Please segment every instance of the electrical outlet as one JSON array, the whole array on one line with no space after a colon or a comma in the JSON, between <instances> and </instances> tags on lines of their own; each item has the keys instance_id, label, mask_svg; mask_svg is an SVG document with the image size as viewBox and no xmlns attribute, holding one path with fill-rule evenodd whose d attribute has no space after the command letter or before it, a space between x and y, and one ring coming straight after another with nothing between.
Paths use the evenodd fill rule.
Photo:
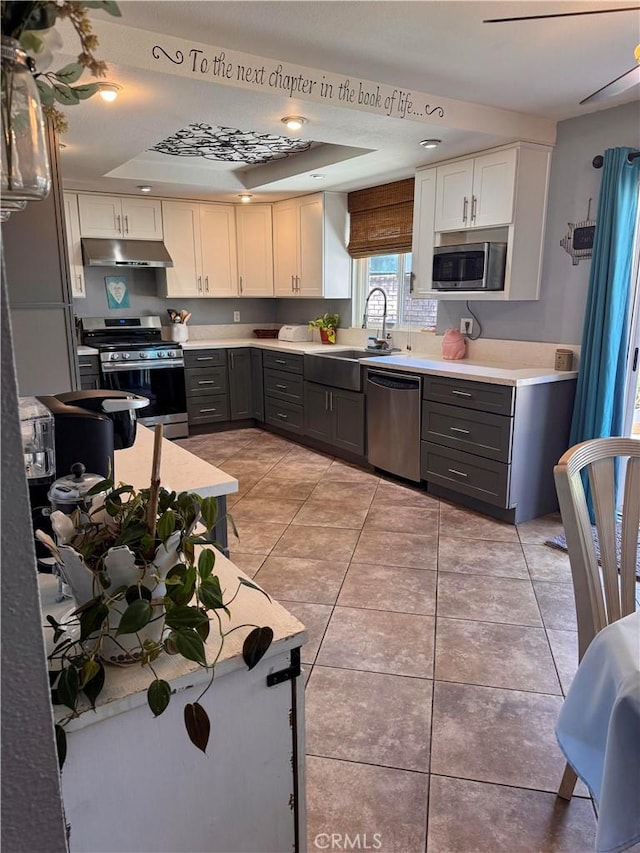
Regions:
<instances>
[{"instance_id":1,"label":"electrical outlet","mask_svg":"<svg viewBox=\"0 0 640 853\"><path fill-rule=\"evenodd\" d=\"M460 321L460 332L465 335L469 335L473 334L473 318L462 318Z\"/></svg>"},{"instance_id":2,"label":"electrical outlet","mask_svg":"<svg viewBox=\"0 0 640 853\"><path fill-rule=\"evenodd\" d=\"M240 312L238 311L234 311L233 316L234 323L235 322L240 322Z\"/></svg>"}]
</instances>

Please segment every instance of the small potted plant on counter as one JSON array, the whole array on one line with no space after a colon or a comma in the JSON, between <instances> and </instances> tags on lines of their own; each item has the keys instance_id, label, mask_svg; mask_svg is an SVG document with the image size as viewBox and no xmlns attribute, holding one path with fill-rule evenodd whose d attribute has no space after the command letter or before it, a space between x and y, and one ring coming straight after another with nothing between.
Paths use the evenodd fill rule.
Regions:
<instances>
[{"instance_id":1,"label":"small potted plant on counter","mask_svg":"<svg viewBox=\"0 0 640 853\"><path fill-rule=\"evenodd\" d=\"M337 336L337 329L340 319L340 314L335 314L326 313L321 316L309 322L309 329L319 329L322 343L329 344L335 344Z\"/></svg>"},{"instance_id":2,"label":"small potted plant on counter","mask_svg":"<svg viewBox=\"0 0 640 853\"><path fill-rule=\"evenodd\" d=\"M71 587L77 606L69 617L60 622L49 615L46 620L53 631L53 645L48 655L53 704L69 710L57 719L56 734L60 767L66 755L66 723L95 704L109 677L109 664L142 666L150 673L146 700L154 716L164 713L171 699L172 687L155 672L160 655L179 655L209 671L212 677L200 696L212 685L215 666L227 636L239 629L251 629L243 641L242 656L250 670L260 661L273 641L272 628L248 624L231 627L229 607L244 586L268 596L261 588L242 576L237 578L237 588L226 595L214 570L216 557L211 535L218 520L217 498L165 490L159 480L161 426L157 432L150 488L137 491L130 486L102 480L90 486L70 513L55 510L50 516L57 542L40 530L36 535L55 556L64 579ZM208 714L199 701L184 705L184 723L193 745L206 752L210 728Z\"/></svg>"}]
</instances>

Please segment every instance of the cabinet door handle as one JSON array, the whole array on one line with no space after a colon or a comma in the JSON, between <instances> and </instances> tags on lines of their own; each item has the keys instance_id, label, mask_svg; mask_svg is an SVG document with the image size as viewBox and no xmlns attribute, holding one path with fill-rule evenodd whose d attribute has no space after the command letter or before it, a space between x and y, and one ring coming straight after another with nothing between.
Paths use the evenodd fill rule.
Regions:
<instances>
[{"instance_id":1,"label":"cabinet door handle","mask_svg":"<svg viewBox=\"0 0 640 853\"><path fill-rule=\"evenodd\" d=\"M200 276L198 276L198 291L201 292L203 291L202 284L202 277Z\"/></svg>"},{"instance_id":2,"label":"cabinet door handle","mask_svg":"<svg viewBox=\"0 0 640 853\"><path fill-rule=\"evenodd\" d=\"M240 276L239 278L240 292L242 295L243 291L243 276Z\"/></svg>"},{"instance_id":3,"label":"cabinet door handle","mask_svg":"<svg viewBox=\"0 0 640 853\"><path fill-rule=\"evenodd\" d=\"M217 411L217 409L215 408L204 408L199 410L200 413L212 413Z\"/></svg>"},{"instance_id":4,"label":"cabinet door handle","mask_svg":"<svg viewBox=\"0 0 640 853\"><path fill-rule=\"evenodd\" d=\"M79 368L91 368L94 366L90 363L85 363L79 362Z\"/></svg>"},{"instance_id":5,"label":"cabinet door handle","mask_svg":"<svg viewBox=\"0 0 640 853\"><path fill-rule=\"evenodd\" d=\"M282 390L287 390L287 385L281 384L276 384L276 388Z\"/></svg>"},{"instance_id":6,"label":"cabinet door handle","mask_svg":"<svg viewBox=\"0 0 640 853\"><path fill-rule=\"evenodd\" d=\"M214 380L198 380L198 385L205 385L214 384Z\"/></svg>"},{"instance_id":7,"label":"cabinet door handle","mask_svg":"<svg viewBox=\"0 0 640 853\"><path fill-rule=\"evenodd\" d=\"M122 234L121 218L120 214L116 216L117 224L116 229L118 233Z\"/></svg>"},{"instance_id":8,"label":"cabinet door handle","mask_svg":"<svg viewBox=\"0 0 640 853\"><path fill-rule=\"evenodd\" d=\"M329 393L329 400L330 406L329 408L330 412L333 412L333 393L331 390Z\"/></svg>"},{"instance_id":9,"label":"cabinet door handle","mask_svg":"<svg viewBox=\"0 0 640 853\"><path fill-rule=\"evenodd\" d=\"M124 233L127 234L129 233L128 219L128 215L125 215L124 218Z\"/></svg>"},{"instance_id":10,"label":"cabinet door handle","mask_svg":"<svg viewBox=\"0 0 640 853\"><path fill-rule=\"evenodd\" d=\"M282 359L275 359L275 362L278 364L286 365L286 361Z\"/></svg>"},{"instance_id":11,"label":"cabinet door handle","mask_svg":"<svg viewBox=\"0 0 640 853\"><path fill-rule=\"evenodd\" d=\"M465 195L463 203L463 210L462 219L465 224L467 220L468 204L468 199Z\"/></svg>"},{"instance_id":12,"label":"cabinet door handle","mask_svg":"<svg viewBox=\"0 0 640 853\"><path fill-rule=\"evenodd\" d=\"M295 277L293 274L291 277L291 288L292 292L295 292L295 288L294 281Z\"/></svg>"},{"instance_id":13,"label":"cabinet door handle","mask_svg":"<svg viewBox=\"0 0 640 853\"><path fill-rule=\"evenodd\" d=\"M451 393L455 395L470 398L473 396L471 393L462 391L455 389L451 389Z\"/></svg>"},{"instance_id":14,"label":"cabinet door handle","mask_svg":"<svg viewBox=\"0 0 640 853\"><path fill-rule=\"evenodd\" d=\"M328 411L328 391L325 391L325 411Z\"/></svg>"},{"instance_id":15,"label":"cabinet door handle","mask_svg":"<svg viewBox=\"0 0 640 853\"><path fill-rule=\"evenodd\" d=\"M472 195L471 214L471 223L475 222L476 216L477 197L474 195Z\"/></svg>"},{"instance_id":16,"label":"cabinet door handle","mask_svg":"<svg viewBox=\"0 0 640 853\"><path fill-rule=\"evenodd\" d=\"M296 292L300 293L300 277L298 276L296 276Z\"/></svg>"},{"instance_id":17,"label":"cabinet door handle","mask_svg":"<svg viewBox=\"0 0 640 853\"><path fill-rule=\"evenodd\" d=\"M213 357L211 356L208 356L204 357L196 357L196 360L199 361L209 361L213 360Z\"/></svg>"},{"instance_id":18,"label":"cabinet door handle","mask_svg":"<svg viewBox=\"0 0 640 853\"><path fill-rule=\"evenodd\" d=\"M280 419L287 420L288 418L288 416L286 414L282 413L277 413L277 417L282 418Z\"/></svg>"},{"instance_id":19,"label":"cabinet door handle","mask_svg":"<svg viewBox=\"0 0 640 853\"><path fill-rule=\"evenodd\" d=\"M233 370L234 368L234 354L232 351L230 354L231 369Z\"/></svg>"},{"instance_id":20,"label":"cabinet door handle","mask_svg":"<svg viewBox=\"0 0 640 853\"><path fill-rule=\"evenodd\" d=\"M452 474L465 478L469 477L468 476L467 474L458 470L449 468L448 471Z\"/></svg>"},{"instance_id":21,"label":"cabinet door handle","mask_svg":"<svg viewBox=\"0 0 640 853\"><path fill-rule=\"evenodd\" d=\"M209 285L208 276L205 276L205 290L208 294L209 290Z\"/></svg>"},{"instance_id":22,"label":"cabinet door handle","mask_svg":"<svg viewBox=\"0 0 640 853\"><path fill-rule=\"evenodd\" d=\"M82 276L81 274L77 274L76 279L77 277L78 288L78 292L83 293L84 293L84 288Z\"/></svg>"},{"instance_id":23,"label":"cabinet door handle","mask_svg":"<svg viewBox=\"0 0 640 853\"><path fill-rule=\"evenodd\" d=\"M451 428L450 426L450 431L452 431L467 435L470 434L470 431L466 429L461 428L452 426Z\"/></svg>"}]
</instances>

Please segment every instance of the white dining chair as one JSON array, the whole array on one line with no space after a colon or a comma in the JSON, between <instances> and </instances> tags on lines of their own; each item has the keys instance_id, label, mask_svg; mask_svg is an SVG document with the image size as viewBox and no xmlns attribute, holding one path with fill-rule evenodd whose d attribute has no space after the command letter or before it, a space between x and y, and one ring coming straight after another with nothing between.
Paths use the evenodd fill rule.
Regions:
<instances>
[{"instance_id":1,"label":"white dining chair","mask_svg":"<svg viewBox=\"0 0 640 853\"><path fill-rule=\"evenodd\" d=\"M580 661L596 634L607 625L635 611L636 569L640 515L640 439L611 437L590 440L578 444L567 450L554 468L554 477L566 539L573 583L578 629L578 657ZM572 768L567 764L558 792L559 797L571 799L577 778ZM596 556L593 532L582 476L586 471L593 503L600 558ZM616 499L622 494L621 503Z\"/></svg>"}]
</instances>

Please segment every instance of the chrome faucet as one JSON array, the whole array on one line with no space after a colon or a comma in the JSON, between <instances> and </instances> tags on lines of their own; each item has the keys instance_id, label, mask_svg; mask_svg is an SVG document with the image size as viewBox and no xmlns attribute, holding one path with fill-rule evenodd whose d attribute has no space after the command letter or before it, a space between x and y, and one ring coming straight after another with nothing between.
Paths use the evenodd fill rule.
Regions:
<instances>
[{"instance_id":1,"label":"chrome faucet","mask_svg":"<svg viewBox=\"0 0 640 853\"><path fill-rule=\"evenodd\" d=\"M365 300L365 304L362 328L366 330L367 324L367 309L369 300L375 292L380 292L383 297L383 312L381 336L378 340L384 342L386 339L386 327L387 305L387 295L383 288L378 286L371 289Z\"/></svg>"}]
</instances>

